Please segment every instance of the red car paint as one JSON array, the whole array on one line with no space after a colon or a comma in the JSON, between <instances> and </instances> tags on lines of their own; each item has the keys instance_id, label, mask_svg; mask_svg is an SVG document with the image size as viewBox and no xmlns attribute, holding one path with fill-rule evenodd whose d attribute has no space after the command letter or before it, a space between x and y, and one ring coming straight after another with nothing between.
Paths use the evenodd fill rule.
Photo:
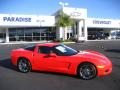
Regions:
<instances>
[{"instance_id":1,"label":"red car paint","mask_svg":"<svg viewBox=\"0 0 120 90\"><path fill-rule=\"evenodd\" d=\"M110 74L112 71L112 64L110 60L105 56L102 54L98 52L88 50L82 51L81 51L78 53L74 55L68 56L60 56L53 54L53 56L49 57L48 57L44 54L38 53L38 47L43 46L45 46L52 47L60 44L57 43L46 43L42 44L36 44L35 49L34 51L24 50L26 49L20 48L21 49L12 50L11 55L11 61L13 65L17 66L17 62L20 57L23 57L27 59L31 63L32 69L33 70L47 71L52 72L66 73L67 74L76 75L77 73L77 69L80 64L84 62L88 62L94 64L97 69L97 76L102 76Z\"/></svg>"}]
</instances>

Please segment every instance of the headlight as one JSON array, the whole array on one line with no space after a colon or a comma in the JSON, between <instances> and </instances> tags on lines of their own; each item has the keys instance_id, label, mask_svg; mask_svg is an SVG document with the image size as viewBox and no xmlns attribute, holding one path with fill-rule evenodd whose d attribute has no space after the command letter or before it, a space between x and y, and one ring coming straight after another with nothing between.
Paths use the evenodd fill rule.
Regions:
<instances>
[{"instance_id":1,"label":"headlight","mask_svg":"<svg viewBox=\"0 0 120 90\"><path fill-rule=\"evenodd\" d=\"M104 65L99 65L96 67L100 68L104 68L106 66Z\"/></svg>"}]
</instances>

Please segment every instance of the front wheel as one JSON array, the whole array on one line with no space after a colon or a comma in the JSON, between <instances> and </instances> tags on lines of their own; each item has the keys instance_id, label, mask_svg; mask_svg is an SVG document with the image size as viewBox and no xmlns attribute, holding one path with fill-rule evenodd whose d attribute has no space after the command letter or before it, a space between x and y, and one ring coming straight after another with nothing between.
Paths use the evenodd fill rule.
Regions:
<instances>
[{"instance_id":1,"label":"front wheel","mask_svg":"<svg viewBox=\"0 0 120 90\"><path fill-rule=\"evenodd\" d=\"M85 80L89 80L95 78L97 74L97 72L96 68L93 64L89 63L83 63L85 64L81 64L78 68L78 69L77 73L80 78Z\"/></svg>"},{"instance_id":2,"label":"front wheel","mask_svg":"<svg viewBox=\"0 0 120 90\"><path fill-rule=\"evenodd\" d=\"M19 58L18 65L17 66L20 72L25 73L30 72L31 68L30 62L26 59L25 58L21 58L20 60Z\"/></svg>"}]
</instances>

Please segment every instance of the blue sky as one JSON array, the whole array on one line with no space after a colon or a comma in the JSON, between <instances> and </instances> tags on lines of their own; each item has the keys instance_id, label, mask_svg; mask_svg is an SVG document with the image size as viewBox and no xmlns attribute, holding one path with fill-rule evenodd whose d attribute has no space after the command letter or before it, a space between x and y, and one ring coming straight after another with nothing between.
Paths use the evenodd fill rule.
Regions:
<instances>
[{"instance_id":1,"label":"blue sky","mask_svg":"<svg viewBox=\"0 0 120 90\"><path fill-rule=\"evenodd\" d=\"M0 0L0 13L3 14L1 13L12 14L30 14L47 15L51 15L60 8L59 2L62 1L60 2L65 2L69 3L69 7L86 8L88 9L88 17L103 18L107 18L120 19L120 0Z\"/></svg>"}]
</instances>

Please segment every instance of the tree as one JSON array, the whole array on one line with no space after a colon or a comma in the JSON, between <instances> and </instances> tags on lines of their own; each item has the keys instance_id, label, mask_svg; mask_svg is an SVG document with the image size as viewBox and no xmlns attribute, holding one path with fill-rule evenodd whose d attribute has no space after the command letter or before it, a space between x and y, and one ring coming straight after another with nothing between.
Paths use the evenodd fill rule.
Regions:
<instances>
[{"instance_id":1,"label":"tree","mask_svg":"<svg viewBox=\"0 0 120 90\"><path fill-rule=\"evenodd\" d=\"M72 19L69 17L71 16L69 16L62 11L60 11L58 15L56 17L56 26L61 27L62 27L62 28L64 31L64 35L63 40L67 39L67 30L68 26L72 26L74 23Z\"/></svg>"}]
</instances>

